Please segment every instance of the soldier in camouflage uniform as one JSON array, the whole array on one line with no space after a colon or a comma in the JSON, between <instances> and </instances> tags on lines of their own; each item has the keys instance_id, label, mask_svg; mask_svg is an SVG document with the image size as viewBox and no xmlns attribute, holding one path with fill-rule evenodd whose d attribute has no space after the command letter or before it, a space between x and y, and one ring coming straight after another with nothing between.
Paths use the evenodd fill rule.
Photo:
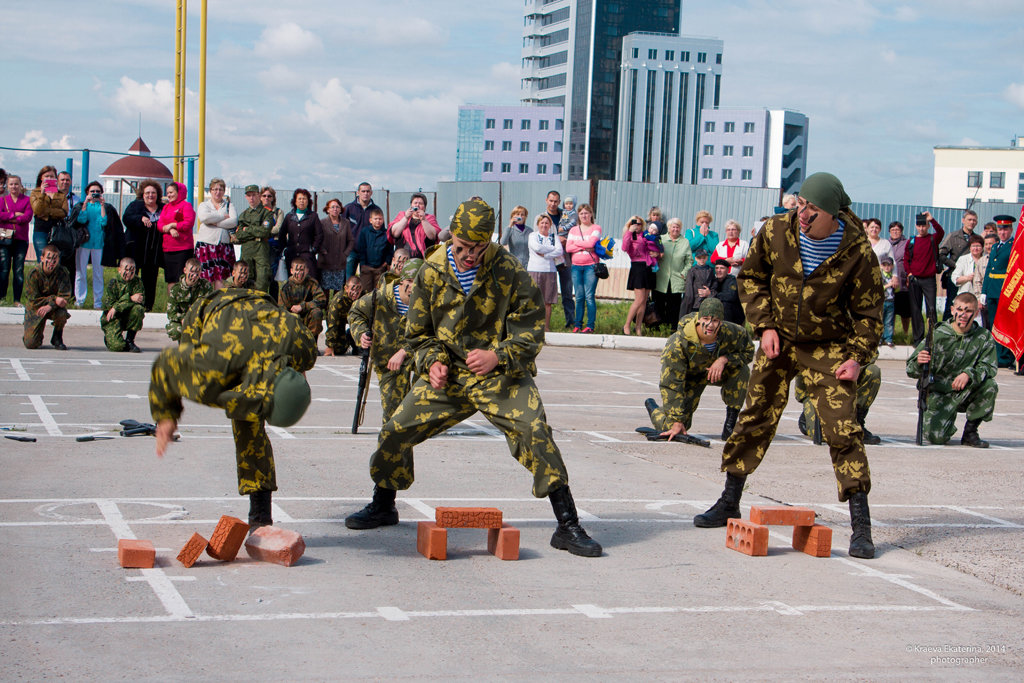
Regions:
<instances>
[{"instance_id":1,"label":"soldier in camouflage uniform","mask_svg":"<svg viewBox=\"0 0 1024 683\"><path fill-rule=\"evenodd\" d=\"M317 340L322 330L325 309L327 304L327 297L320 285L314 280L308 277L308 266L306 260L301 258L294 258L291 263L289 280L281 285L279 292L278 304L282 308L299 316Z\"/></svg>"},{"instance_id":2,"label":"soldier in camouflage uniform","mask_svg":"<svg viewBox=\"0 0 1024 683\"><path fill-rule=\"evenodd\" d=\"M410 375L413 363L408 351L405 328L414 279L423 263L423 259L412 259L407 261L400 276L389 272L381 278L375 294L370 292L357 300L348 314L353 336L358 339L360 347L370 349L370 360L377 374L381 395L383 422L387 422L410 389Z\"/></svg>"},{"instance_id":3,"label":"soldier in camouflage uniform","mask_svg":"<svg viewBox=\"0 0 1024 683\"><path fill-rule=\"evenodd\" d=\"M162 351L153 364L149 394L151 413L157 424L157 454L162 456L171 440L183 410L182 399L186 398L204 405L222 408L231 420L235 446L239 494L250 496L249 524L254 527L271 524L271 492L277 489L273 452L264 424L289 427L301 418L310 402L309 386L301 374L312 368L316 358L316 341L298 318L279 309L268 295L235 289L218 291L200 300L187 312L180 344Z\"/></svg>"},{"instance_id":4,"label":"soldier in camouflage uniform","mask_svg":"<svg viewBox=\"0 0 1024 683\"><path fill-rule=\"evenodd\" d=\"M647 399L646 404L652 423L669 441L679 433L687 433L705 387L709 385L721 386L721 395L727 411L722 436L724 441L732 432L745 395L750 374L748 365L753 358L754 348L749 334L744 327L723 321L724 306L718 298L708 298L702 302L698 312L689 314L681 319L676 332L669 337L662 352L660 384L663 408L658 407L654 399Z\"/></svg>"},{"instance_id":5,"label":"soldier in camouflage uniform","mask_svg":"<svg viewBox=\"0 0 1024 683\"><path fill-rule=\"evenodd\" d=\"M201 265L198 259L193 258L186 261L184 265L182 276L170 289L166 306L167 320L166 328L169 338L174 341L179 341L182 333L182 322L191 305L200 298L214 292L212 284L201 276Z\"/></svg>"},{"instance_id":6,"label":"soldier in camouflage uniform","mask_svg":"<svg viewBox=\"0 0 1024 683\"><path fill-rule=\"evenodd\" d=\"M869 431L865 425L867 414L877 395L881 382L881 373L874 361L877 360L877 352L869 364L863 367L857 382L856 393L856 412L857 420L863 431L863 441L865 445L877 445L881 443L881 439ZM798 423L799 430L806 436L812 436L817 432L818 426L817 413L809 393L805 387L802 375L798 375L794 384L794 396L802 405L802 411Z\"/></svg>"},{"instance_id":7,"label":"soldier in camouflage uniform","mask_svg":"<svg viewBox=\"0 0 1024 683\"><path fill-rule=\"evenodd\" d=\"M108 350L116 352L127 351L139 354L140 350L135 343L137 332L142 328L145 314L144 301L144 285L137 275L135 261L129 257L125 257L120 260L118 272L105 286L102 298L102 313L100 321L104 336L104 342Z\"/></svg>"},{"instance_id":8,"label":"soldier in camouflage uniform","mask_svg":"<svg viewBox=\"0 0 1024 683\"><path fill-rule=\"evenodd\" d=\"M41 347L46 320L52 320L53 330L50 344L57 350L67 350L63 340L63 329L70 316L67 309L68 302L73 294L70 277L66 268L60 265L60 251L55 245L46 245L40 257L40 265L31 272L27 279L23 342L26 349L35 349Z\"/></svg>"},{"instance_id":9,"label":"soldier in camouflage uniform","mask_svg":"<svg viewBox=\"0 0 1024 683\"><path fill-rule=\"evenodd\" d=\"M244 289L256 289L255 281L250 276L251 270L248 261L241 259L236 261L232 268L232 273L231 278L227 284L227 288Z\"/></svg>"},{"instance_id":10,"label":"soldier in camouflage uniform","mask_svg":"<svg viewBox=\"0 0 1024 683\"><path fill-rule=\"evenodd\" d=\"M925 341L918 345L907 364L907 374L914 379L921 376L921 364L930 363L929 374L935 378L930 385L924 417L924 436L933 444L946 444L955 431L956 412L965 412L967 418L960 444L980 448L987 448L989 444L979 438L978 429L981 421L992 421L998 388L995 377L998 371L996 344L989 331L973 323L980 304L972 293L963 293L954 298L952 306L953 319L936 326L931 352L924 350Z\"/></svg>"},{"instance_id":11,"label":"soldier in camouflage uniform","mask_svg":"<svg viewBox=\"0 0 1024 683\"><path fill-rule=\"evenodd\" d=\"M241 259L250 263L255 276L255 289L268 293L270 285L270 253L269 238L275 222L274 215L260 203L260 191L258 185L249 185L244 189L249 206L238 218L237 228L231 237L232 243L241 244Z\"/></svg>"},{"instance_id":12,"label":"soldier in camouflage uniform","mask_svg":"<svg viewBox=\"0 0 1024 683\"><path fill-rule=\"evenodd\" d=\"M359 345L353 340L354 335L346 326L352 327L349 320L350 311L354 303L360 298L362 291L360 279L356 275L347 279L344 290L335 294L331 299L327 309L326 342L325 356L343 355L349 347L354 355L359 354Z\"/></svg>"},{"instance_id":13,"label":"soldier in camouflage uniform","mask_svg":"<svg viewBox=\"0 0 1024 683\"><path fill-rule=\"evenodd\" d=\"M504 433L511 452L533 475L533 495L550 499L558 524L550 544L581 556L600 556L601 548L581 527L568 484L567 472L548 425L540 394L532 378L536 374L535 358L544 342L544 307L540 291L516 259L492 241L494 211L480 199L472 199L459 205L451 225L452 238L430 253L414 281L406 329L407 340L415 360L416 378L410 391L381 430L377 449L370 460L370 474L376 485L371 503L345 520L348 528L365 529L399 522L394 503L396 490L409 488L414 480L413 447L478 412Z\"/></svg>"},{"instance_id":14,"label":"soldier in camouflage uniform","mask_svg":"<svg viewBox=\"0 0 1024 683\"><path fill-rule=\"evenodd\" d=\"M851 201L836 176L816 172L802 183L797 209L770 218L756 236L738 278L745 316L762 342L755 358L745 406L724 449L722 469L727 473L726 486L720 499L705 513L694 518L696 527L724 527L728 519L740 517L739 502L747 475L761 463L788 401L789 383L800 374L821 419L823 438L828 443L841 501L849 501L852 531L849 555L866 559L874 556L867 497L871 484L861 428L856 419L856 381L876 352L880 335L883 293L878 262L858 217L849 210Z\"/></svg>"}]
</instances>

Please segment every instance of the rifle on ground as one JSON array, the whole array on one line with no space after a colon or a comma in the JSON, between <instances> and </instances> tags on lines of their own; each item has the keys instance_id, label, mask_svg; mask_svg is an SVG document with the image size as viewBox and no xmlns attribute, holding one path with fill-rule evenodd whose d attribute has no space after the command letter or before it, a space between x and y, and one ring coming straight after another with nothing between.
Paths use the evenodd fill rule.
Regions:
<instances>
[{"instance_id":1,"label":"rifle on ground","mask_svg":"<svg viewBox=\"0 0 1024 683\"><path fill-rule=\"evenodd\" d=\"M371 297L371 313L367 335L371 340L371 347L362 349L362 356L360 364L356 406L351 429L352 434L358 434L358 428L363 421L369 386L370 362L370 353L372 348L373 326L375 318L376 308L377 289L375 285Z\"/></svg>"},{"instance_id":2,"label":"rifle on ground","mask_svg":"<svg viewBox=\"0 0 1024 683\"><path fill-rule=\"evenodd\" d=\"M934 380L931 370L931 362L924 364L920 364L920 376L917 381L918 397L917 405L918 407L918 416L915 441L918 446L923 445L924 427L924 420L928 397L930 387ZM931 354L933 343L934 322L930 320L925 345L922 350L927 351Z\"/></svg>"},{"instance_id":3,"label":"rifle on ground","mask_svg":"<svg viewBox=\"0 0 1024 683\"><path fill-rule=\"evenodd\" d=\"M680 433L673 437L672 441L710 448L711 444L710 441L692 435ZM659 431L650 427L639 427L634 430L645 436L648 441L668 441L667 437L661 435Z\"/></svg>"}]
</instances>

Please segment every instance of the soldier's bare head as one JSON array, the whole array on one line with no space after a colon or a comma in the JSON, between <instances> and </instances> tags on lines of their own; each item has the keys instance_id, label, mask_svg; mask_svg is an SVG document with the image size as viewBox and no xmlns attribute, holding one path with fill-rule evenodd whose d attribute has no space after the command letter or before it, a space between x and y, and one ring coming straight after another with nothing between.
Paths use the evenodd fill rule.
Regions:
<instances>
[{"instance_id":1,"label":"soldier's bare head","mask_svg":"<svg viewBox=\"0 0 1024 683\"><path fill-rule=\"evenodd\" d=\"M236 261L232 269L232 282L234 287L244 287L249 280L250 276L250 268L248 262L244 260Z\"/></svg>"},{"instance_id":2,"label":"soldier's bare head","mask_svg":"<svg viewBox=\"0 0 1024 683\"><path fill-rule=\"evenodd\" d=\"M291 262L290 271L291 280L297 283L301 283L305 281L308 275L308 267L304 259L297 258Z\"/></svg>"},{"instance_id":3,"label":"soldier's bare head","mask_svg":"<svg viewBox=\"0 0 1024 683\"><path fill-rule=\"evenodd\" d=\"M119 263L119 274L123 280L127 281L132 279L135 277L136 269L136 264L133 258L129 257L123 257Z\"/></svg>"},{"instance_id":4,"label":"soldier's bare head","mask_svg":"<svg viewBox=\"0 0 1024 683\"><path fill-rule=\"evenodd\" d=\"M951 312L953 317L952 325L955 330L962 334L968 330L972 325L977 314L979 305L978 300L975 295L969 292L965 292L956 296L953 301L951 308Z\"/></svg>"},{"instance_id":5,"label":"soldier's bare head","mask_svg":"<svg viewBox=\"0 0 1024 683\"><path fill-rule=\"evenodd\" d=\"M40 261L43 272L47 274L53 273L59 264L60 260L59 248L51 244L47 244L44 248L41 254Z\"/></svg>"}]
</instances>

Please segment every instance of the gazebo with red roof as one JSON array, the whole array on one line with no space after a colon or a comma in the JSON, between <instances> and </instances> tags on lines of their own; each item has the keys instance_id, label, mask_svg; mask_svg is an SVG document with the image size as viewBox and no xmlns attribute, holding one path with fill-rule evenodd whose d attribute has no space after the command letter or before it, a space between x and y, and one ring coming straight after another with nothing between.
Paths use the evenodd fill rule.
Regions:
<instances>
[{"instance_id":1,"label":"gazebo with red roof","mask_svg":"<svg viewBox=\"0 0 1024 683\"><path fill-rule=\"evenodd\" d=\"M134 154L120 158L114 162L99 176L105 187L105 194L121 195L134 198L135 192L139 182L146 179L152 179L163 185L173 180L173 174L162 162L150 156L150 150L140 136L128 150Z\"/></svg>"}]
</instances>

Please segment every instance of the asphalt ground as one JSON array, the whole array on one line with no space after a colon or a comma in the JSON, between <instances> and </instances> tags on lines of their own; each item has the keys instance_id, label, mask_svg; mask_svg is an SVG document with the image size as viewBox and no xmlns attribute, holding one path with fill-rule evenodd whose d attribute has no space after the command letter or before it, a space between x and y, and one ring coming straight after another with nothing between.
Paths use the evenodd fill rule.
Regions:
<instances>
[{"instance_id":1,"label":"asphalt ground","mask_svg":"<svg viewBox=\"0 0 1024 683\"><path fill-rule=\"evenodd\" d=\"M359 435L349 434L359 362L356 357L322 358L308 375L315 400L296 427L272 430L280 489L274 498L276 524L303 533L308 550L290 569L241 557L228 564L205 558L187 570L174 557L194 530L207 537L222 514L246 517L248 500L237 495L230 425L221 411L187 403L179 442L160 460L149 436L77 443L78 434L116 435L120 419L148 420L148 366L167 338L157 330L140 333L141 355L104 351L98 327L68 327L69 352L23 349L18 326L0 324L0 424L39 439L33 444L0 439L0 577L0 676L5 680L62 678L74 680L463 679L839 679L1020 680L1024 669L1024 549L1020 466L1024 443L1024 380L1001 370L996 420L980 429L991 449L913 445L916 394L899 361L882 361L883 385L867 424L884 442L869 448L876 559L848 558L848 510L838 502L827 450L799 435L792 401L763 465L749 479L742 505L788 503L812 507L834 534L831 557L813 558L790 548L790 527L773 527L767 557L750 557L725 547L725 530L693 528L692 517L712 504L722 488L720 431L725 409L715 389L706 391L691 432L712 439L712 448L647 442L632 430L648 423L642 400L657 395L657 352L547 346L539 357L539 384L585 528L606 548L602 558L578 558L549 547L554 520L548 502L530 496L531 476L509 456L504 439L479 415L417 448L417 482L398 497L399 526L356 533L342 523L370 497L367 459L374 447L381 409L373 394ZM483 530L450 530L447 561L429 561L416 552L416 524L439 506L497 506L521 533L520 560L506 563L487 553ZM156 569L118 568L117 538L149 538L158 549Z\"/></svg>"}]
</instances>

